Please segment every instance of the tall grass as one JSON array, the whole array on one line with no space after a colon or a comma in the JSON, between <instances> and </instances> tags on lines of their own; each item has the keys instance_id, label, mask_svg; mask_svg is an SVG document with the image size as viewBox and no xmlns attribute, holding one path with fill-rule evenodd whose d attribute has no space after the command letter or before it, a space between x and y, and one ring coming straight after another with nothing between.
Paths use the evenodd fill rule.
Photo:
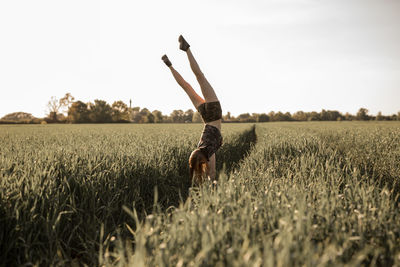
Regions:
<instances>
[{"instance_id":1,"label":"tall grass","mask_svg":"<svg viewBox=\"0 0 400 267\"><path fill-rule=\"evenodd\" d=\"M111 233L124 224L134 222L121 208L125 206L137 209L140 218L152 210L154 199L154 188L158 187L158 204L165 208L177 204L187 198L189 185L187 161L191 151L195 148L201 132L201 125L40 125L38 126L1 126L0 157L0 230L0 260L4 265L37 264L43 265L64 264L73 259L92 265L97 262L98 243L101 225L106 234ZM225 151L231 162L244 153L244 144L238 143L238 147L230 143L242 140L242 131L249 126L231 126L225 134Z\"/></svg>"},{"instance_id":2,"label":"tall grass","mask_svg":"<svg viewBox=\"0 0 400 267\"><path fill-rule=\"evenodd\" d=\"M191 192L189 199L179 207L168 212L157 211L150 215L132 231L132 237L129 241L117 237L104 237L100 257L101 265L132 266L344 266L374 265L383 266L400 266L400 220L398 183L400 174L400 124L327 123L323 124L299 123L257 125L258 142L248 157L241 162L239 170L228 176L222 175L217 186L209 184ZM137 218L133 210L131 217ZM113 249L108 248L112 243Z\"/></svg>"},{"instance_id":3,"label":"tall grass","mask_svg":"<svg viewBox=\"0 0 400 267\"><path fill-rule=\"evenodd\" d=\"M223 125L224 145L217 155L219 178L217 183L207 183L198 188L189 188L187 158L196 145L201 131L201 125L94 125L0 126L0 230L0 262L7 266L27 264L40 265L68 265L81 264L111 266L355 266L363 265L400 266L400 211L399 207L400 155L400 123L366 123L342 122L338 123L279 123L257 124L255 132L250 125Z\"/></svg>"}]
</instances>

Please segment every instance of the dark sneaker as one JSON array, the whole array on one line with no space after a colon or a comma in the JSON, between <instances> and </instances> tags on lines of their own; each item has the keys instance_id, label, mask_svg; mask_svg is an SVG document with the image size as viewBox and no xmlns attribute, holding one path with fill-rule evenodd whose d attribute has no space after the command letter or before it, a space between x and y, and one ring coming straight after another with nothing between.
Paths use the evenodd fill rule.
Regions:
<instances>
[{"instance_id":1,"label":"dark sneaker","mask_svg":"<svg viewBox=\"0 0 400 267\"><path fill-rule=\"evenodd\" d=\"M181 34L178 39L179 43L180 41L180 46L179 48L184 51L188 51L187 50L190 46L183 37Z\"/></svg>"},{"instance_id":2,"label":"dark sneaker","mask_svg":"<svg viewBox=\"0 0 400 267\"><path fill-rule=\"evenodd\" d=\"M162 58L161 58L168 67L172 66L172 64L168 58L167 55L163 55Z\"/></svg>"}]
</instances>

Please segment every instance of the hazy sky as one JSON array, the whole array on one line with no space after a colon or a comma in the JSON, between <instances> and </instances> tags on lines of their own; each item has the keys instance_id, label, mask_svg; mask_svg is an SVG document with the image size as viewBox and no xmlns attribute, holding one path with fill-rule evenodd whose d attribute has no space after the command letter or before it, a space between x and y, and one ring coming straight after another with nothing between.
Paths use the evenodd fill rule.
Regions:
<instances>
[{"instance_id":1,"label":"hazy sky","mask_svg":"<svg viewBox=\"0 0 400 267\"><path fill-rule=\"evenodd\" d=\"M168 115L174 108L186 110L193 107L182 89L177 85L169 71L160 58L166 52L175 67L196 90L200 88L191 72L185 53L178 49L178 35L183 34L190 44L193 52L206 76L216 91L222 105L224 114L228 111L235 115L246 112L295 111L319 111L323 108L355 113L361 107L368 108L373 115L380 111L384 114L397 113L400 109L400 1L396 0L337 0L333 1L311 0L262 0L190 1L186 0L120 1L18 1L6 0L0 2L0 117L15 111L29 112L38 117L43 117L47 112L46 105L51 96L61 97L69 91L75 98L86 102L101 99L111 103L116 100L122 100L127 104L131 98L134 106L146 107L151 110L157 109Z\"/></svg>"}]
</instances>

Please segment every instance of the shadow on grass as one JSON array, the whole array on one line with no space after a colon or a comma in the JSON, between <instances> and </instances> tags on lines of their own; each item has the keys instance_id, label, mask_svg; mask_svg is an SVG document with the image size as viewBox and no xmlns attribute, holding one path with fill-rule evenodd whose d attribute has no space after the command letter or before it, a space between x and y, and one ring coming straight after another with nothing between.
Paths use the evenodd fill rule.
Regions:
<instances>
[{"instance_id":1,"label":"shadow on grass","mask_svg":"<svg viewBox=\"0 0 400 267\"><path fill-rule=\"evenodd\" d=\"M216 155L217 163L216 161L217 177L218 177L220 172L224 170L227 175L238 167L239 167L241 160L248 156L251 149L257 141L257 137L255 129L255 124L251 128L243 132L235 138L229 143L225 144L217 151Z\"/></svg>"}]
</instances>

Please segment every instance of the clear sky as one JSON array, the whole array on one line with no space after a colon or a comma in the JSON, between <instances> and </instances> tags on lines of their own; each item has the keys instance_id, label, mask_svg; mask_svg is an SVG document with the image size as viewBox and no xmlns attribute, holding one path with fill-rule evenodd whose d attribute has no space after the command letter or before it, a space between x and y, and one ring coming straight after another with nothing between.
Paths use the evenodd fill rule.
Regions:
<instances>
[{"instance_id":1,"label":"clear sky","mask_svg":"<svg viewBox=\"0 0 400 267\"><path fill-rule=\"evenodd\" d=\"M52 96L61 97L68 91L76 98L85 102L101 99L111 103L119 99L128 104L131 98L134 106L146 107L151 110L157 109L168 115L174 109L186 110L193 107L187 96L177 84L160 58L166 52L174 66L195 89L199 88L184 53L178 49L178 35L184 35L207 78L213 86L222 104L224 114L228 111L235 115L246 112L295 111L320 111L324 108L354 113L361 107L369 109L371 114L392 114L400 111L400 0L337 0L333 1L309 0L215 0L190 1L186 0L118 1L85 0L49 1L6 0L0 2L0 117L12 112L23 111L38 117L45 117L47 103Z\"/></svg>"}]
</instances>

